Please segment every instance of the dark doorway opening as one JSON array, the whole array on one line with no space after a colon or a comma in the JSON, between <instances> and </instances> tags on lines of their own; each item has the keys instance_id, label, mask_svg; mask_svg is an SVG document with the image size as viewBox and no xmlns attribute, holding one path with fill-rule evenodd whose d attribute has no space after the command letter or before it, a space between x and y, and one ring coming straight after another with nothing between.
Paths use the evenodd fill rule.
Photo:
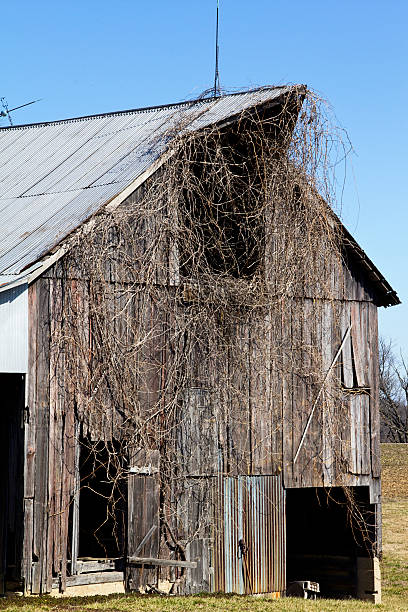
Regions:
<instances>
[{"instance_id":1,"label":"dark doorway opening","mask_svg":"<svg viewBox=\"0 0 408 612\"><path fill-rule=\"evenodd\" d=\"M375 538L375 507L369 503L369 487L351 487L347 495L343 488L326 489L322 488L287 489L286 493L287 509L287 584L293 581L310 580L319 583L322 596L343 598L357 595L357 557L371 557Z\"/></svg>"},{"instance_id":2,"label":"dark doorway opening","mask_svg":"<svg viewBox=\"0 0 408 612\"><path fill-rule=\"evenodd\" d=\"M0 577L1 581L0 589L2 589L6 580L10 582L20 582L21 578L22 543L23 525L23 468L24 446L24 410L25 388L25 374L2 374L0 376L0 386L2 398L0 416L0 463L2 492L0 496Z\"/></svg>"},{"instance_id":3,"label":"dark doorway opening","mask_svg":"<svg viewBox=\"0 0 408 612\"><path fill-rule=\"evenodd\" d=\"M80 447L79 475L80 479L79 510L78 558L113 559L124 557L125 553L127 514L127 490L126 479L121 451L115 443L109 442L90 443L82 440Z\"/></svg>"}]
</instances>

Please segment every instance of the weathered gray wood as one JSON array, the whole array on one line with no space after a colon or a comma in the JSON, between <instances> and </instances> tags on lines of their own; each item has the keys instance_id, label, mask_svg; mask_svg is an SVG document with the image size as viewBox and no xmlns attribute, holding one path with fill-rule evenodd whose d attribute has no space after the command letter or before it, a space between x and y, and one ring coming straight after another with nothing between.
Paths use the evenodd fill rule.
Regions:
<instances>
[{"instance_id":1,"label":"weathered gray wood","mask_svg":"<svg viewBox=\"0 0 408 612\"><path fill-rule=\"evenodd\" d=\"M129 564L138 565L147 565L156 566L169 567L173 566L176 567L197 568L197 562L186 561L167 559L163 559L144 557L128 557L127 561Z\"/></svg>"},{"instance_id":2,"label":"weathered gray wood","mask_svg":"<svg viewBox=\"0 0 408 612\"><path fill-rule=\"evenodd\" d=\"M367 386L367 378L364 366L364 356L363 351L367 349L365 348L362 341L361 320L361 312L359 303L354 302L350 304L351 314L351 321L353 329L351 335L355 370L357 382L357 386L363 388Z\"/></svg>"},{"instance_id":3,"label":"weathered gray wood","mask_svg":"<svg viewBox=\"0 0 408 612\"><path fill-rule=\"evenodd\" d=\"M334 480L334 464L335 452L334 448L335 438L335 421L333 407L333 402L330 396L330 389L336 384L334 379L333 372L341 353L345 339L343 338L340 347L333 358L333 354L335 350L332 333L333 304L329 301L322 302L322 338L321 342L323 378L322 391L322 432L323 450L322 457L323 481L325 486L330 486ZM345 334L349 336L349 331Z\"/></svg>"},{"instance_id":4,"label":"weathered gray wood","mask_svg":"<svg viewBox=\"0 0 408 612\"><path fill-rule=\"evenodd\" d=\"M155 523L147 533L138 546L135 551L135 556L139 555L138 554L143 548L148 541L153 535L158 528L158 527Z\"/></svg>"},{"instance_id":5,"label":"weathered gray wood","mask_svg":"<svg viewBox=\"0 0 408 612\"><path fill-rule=\"evenodd\" d=\"M28 347L29 345L28 358L27 391L27 412L25 422L25 453L24 476L24 495L25 499L34 497L35 473L36 429L36 411L37 349L37 344L38 326L37 319L38 315L37 300L37 289L38 285L35 283L28 288Z\"/></svg>"},{"instance_id":6,"label":"weathered gray wood","mask_svg":"<svg viewBox=\"0 0 408 612\"><path fill-rule=\"evenodd\" d=\"M342 361L343 383L346 388L353 388L354 384L352 356L351 341L351 336L348 335L342 350ZM344 301L341 306L341 329L342 337L344 337L350 325L350 304Z\"/></svg>"},{"instance_id":7,"label":"weathered gray wood","mask_svg":"<svg viewBox=\"0 0 408 612\"><path fill-rule=\"evenodd\" d=\"M229 472L234 474L251 473L251 409L249 393L249 327L247 321L231 325L231 348L229 354L230 361L227 367L229 388L225 398L228 403L226 407L229 430L229 443L228 454Z\"/></svg>"},{"instance_id":8,"label":"weathered gray wood","mask_svg":"<svg viewBox=\"0 0 408 612\"><path fill-rule=\"evenodd\" d=\"M192 568L188 568L186 579L186 591L191 594L196 593L209 592L211 589L210 562L210 550L212 542L210 539L199 538L192 541L186 548L186 554L190 560L196 560L196 567Z\"/></svg>"},{"instance_id":9,"label":"weathered gray wood","mask_svg":"<svg viewBox=\"0 0 408 612\"><path fill-rule=\"evenodd\" d=\"M159 476L157 472L150 475L140 475L130 473L128 477L128 551L129 557L136 556L135 551L141 552L146 558L157 558L159 551L159 517L160 497ZM137 590L145 585L157 582L157 570L138 568L128 565L126 572L126 582L129 590ZM159 467L160 456L158 450L138 449L130 459L131 465L142 467L150 464L153 468ZM154 525L156 528L149 539L145 537ZM139 546L144 539L143 547Z\"/></svg>"},{"instance_id":10,"label":"weathered gray wood","mask_svg":"<svg viewBox=\"0 0 408 612\"><path fill-rule=\"evenodd\" d=\"M304 430L303 434L294 458L295 463L305 439L312 418L318 401L320 397L324 390L324 386L341 352L343 346L343 342L335 355L331 364L324 374L323 382L320 386L319 391L317 395Z\"/></svg>"},{"instance_id":11,"label":"weathered gray wood","mask_svg":"<svg viewBox=\"0 0 408 612\"><path fill-rule=\"evenodd\" d=\"M32 572L32 553L33 531L33 516L34 512L33 505L33 498L24 499L24 528L23 551L22 576L24 583L23 589L25 594L31 594Z\"/></svg>"},{"instance_id":12,"label":"weathered gray wood","mask_svg":"<svg viewBox=\"0 0 408 612\"><path fill-rule=\"evenodd\" d=\"M271 450L273 465L273 472L278 473L282 470L283 452L282 448L283 426L282 386L282 377L280 374L280 369L281 361L279 351L279 347L281 343L281 317L278 308L272 306L270 309L270 329L268 334L269 344L268 348L270 364L270 393L269 408L271 416Z\"/></svg>"},{"instance_id":13,"label":"weathered gray wood","mask_svg":"<svg viewBox=\"0 0 408 612\"><path fill-rule=\"evenodd\" d=\"M300 441L306 423L310 408L306 401L305 376L306 372L305 365L305 340L307 335L304 307L307 305L293 299L291 302L292 313L291 332L291 339L292 347L296 347L291 358L293 371L292 382L293 412L292 417L293 431L292 430L293 448L296 449ZM293 481L292 486L300 486L307 478L309 469L304 467L307 463L308 454L307 449L302 458L292 464L293 474ZM306 450L304 446L302 450Z\"/></svg>"},{"instance_id":14,"label":"weathered gray wood","mask_svg":"<svg viewBox=\"0 0 408 612\"><path fill-rule=\"evenodd\" d=\"M379 402L379 371L378 332L377 309L374 304L370 304L368 313L369 319L369 333L370 359L370 409L371 463L373 477L378 478L381 474L380 425Z\"/></svg>"},{"instance_id":15,"label":"weathered gray wood","mask_svg":"<svg viewBox=\"0 0 408 612\"><path fill-rule=\"evenodd\" d=\"M295 442L298 446L310 413L310 409L316 397L316 390L314 385L316 365L316 357L320 340L320 325L316 326L316 320L317 306L309 298L300 303L300 311L298 316L302 318L301 343L301 351L298 376L298 401L300 405L298 409L297 428ZM316 417L309 427L307 442L301 449L297 462L293 464L294 479L293 486L300 486L307 487L320 485L322 443L321 424ZM317 327L319 331L319 336L317 336Z\"/></svg>"},{"instance_id":16,"label":"weathered gray wood","mask_svg":"<svg viewBox=\"0 0 408 612\"><path fill-rule=\"evenodd\" d=\"M280 374L282 378L281 386L282 390L282 407L283 425L282 429L283 433L282 449L283 453L283 470L285 486L292 487L294 482L293 473L293 458L294 452L293 429L294 413L293 409L292 378L292 369L290 363L291 348L292 344L291 331L291 302L288 300L280 305L281 324L280 328L281 332L280 345Z\"/></svg>"},{"instance_id":17,"label":"weathered gray wood","mask_svg":"<svg viewBox=\"0 0 408 612\"><path fill-rule=\"evenodd\" d=\"M211 398L208 389L196 388L187 388L182 395L182 404L179 416L177 460L179 464L179 469L185 474L215 473L217 469L217 430Z\"/></svg>"},{"instance_id":18,"label":"weathered gray wood","mask_svg":"<svg viewBox=\"0 0 408 612\"><path fill-rule=\"evenodd\" d=\"M367 394L358 393L351 395L350 400L351 449L352 463L352 472L355 474L369 474L371 470L370 451L369 407L369 397Z\"/></svg>"},{"instance_id":19,"label":"weathered gray wood","mask_svg":"<svg viewBox=\"0 0 408 612\"><path fill-rule=\"evenodd\" d=\"M36 449L34 514L33 555L36 560L33 564L32 577L32 594L47 592L47 542L48 514L47 509L48 493L49 427L49 368L50 346L49 293L49 280L40 278L36 282L37 286L37 319L38 331L36 351L36 367L37 371L36 390Z\"/></svg>"},{"instance_id":20,"label":"weathered gray wood","mask_svg":"<svg viewBox=\"0 0 408 612\"><path fill-rule=\"evenodd\" d=\"M84 574L80 574L73 576L68 576L66 579L66 586L68 587L85 585L96 584L100 584L116 582L124 582L124 573L115 571L103 571L99 572ZM59 583L54 580L53 587L55 588L59 588Z\"/></svg>"},{"instance_id":21,"label":"weathered gray wood","mask_svg":"<svg viewBox=\"0 0 408 612\"><path fill-rule=\"evenodd\" d=\"M322 279L307 284L312 299L306 300L297 285L298 295L275 307L270 317L238 315L230 335L234 337L222 362L211 363L208 356L222 350L194 337L195 330L185 333L191 336L186 352L191 360L185 370L193 373L188 381L180 370L181 385L177 390L177 409L183 402L177 454L181 459L179 476L208 479L218 470L238 474L268 473L282 468L282 455L285 460L285 485L290 486L323 486L323 470L327 486L338 484L340 475L333 463L337 452L344 458L353 431L353 473L349 483L357 485L369 482L367 441L370 437L367 428L371 425L371 448L373 473L379 473L378 394L374 324L370 306L361 303L368 295L363 279L348 272L345 282L337 274L340 264L334 259L322 264ZM103 364L88 363L87 351L75 357L75 366L55 359L59 380L50 384L50 416L56 420L50 429L48 472L48 483L44 485L50 503L40 507L41 487L37 490L36 461L47 463L40 450L45 438L37 426L37 373L45 380L37 365L37 355L31 351L25 480L26 529L24 571L30 585L32 560L37 558L41 527L37 520L39 513L50 513L45 561L34 561L35 588L49 587L51 565L64 576L69 508L75 488L72 481L74 455L70 443L74 422L73 403L86 436L89 432L92 439L110 439L119 433L124 419L114 410L109 385L103 376L95 399L102 409L89 417L86 411L91 371L103 374ZM111 289L106 293L113 319L107 323L106 336L113 330L125 346L125 334L148 338L138 356L125 364L123 375L135 377L135 393L140 401L142 417L174 400L168 387L163 394L170 356L168 337L176 328L176 315L168 310L166 323L157 302L141 288L127 310L127 296L118 290L118 285L141 280L140 271L122 270L120 260L111 257L104 268ZM327 270L335 297L346 298L341 325L343 337L349 327L351 305L359 326L353 338L359 380L371 388L369 416L365 399L354 400L352 423L348 419L348 394L341 425L348 427L347 433L332 420L337 414L327 413L320 419L321 397L305 443L294 465L294 455L318 389L317 380L321 373L321 358L326 365L339 343L335 332L336 319L328 310L334 307L325 294ZM161 528L158 521L159 467L146 471L147 463L140 462L129 477L129 495L134 506L129 538L134 546L133 557L159 560L169 552L158 547ZM208 534L204 506L206 491L201 481L196 490L189 480L178 499L170 498L168 522L179 540L184 542L198 526L203 531L190 547L196 557ZM92 350L89 334L89 292L82 277L76 276L67 281L59 278L60 290L77 310L78 321L82 322L83 340ZM178 254L163 243L155 250L152 268L157 283L177 283ZM266 278L269 285L277 287L280 283L270 259L279 271L279 252L284 249L284 241L273 227L275 243L268 246ZM137 245L139 269L157 239L161 224L156 220L143 221L147 236ZM344 386L350 389L354 387L351 340L348 336L342 352ZM132 567L128 574L137 576L135 588L157 578L158 570ZM30 326L30 345L37 346L44 334L38 323L38 314L30 310L36 324ZM154 443L158 421L153 419L146 437ZM199 582L198 565L194 572L179 573ZM334 379L327 382L328 394L336 392ZM125 355L113 347L114 356L119 364ZM82 371L84 378L74 388L70 379L76 379ZM30 299L35 298L39 285L33 283ZM72 571L75 572L75 544L73 540ZM36 522L33 548L32 524L34 513ZM66 397L55 399L62 387ZM172 482L162 485L172 493ZM334 440L341 437L342 448ZM37 502L30 505L35 493Z\"/></svg>"},{"instance_id":22,"label":"weathered gray wood","mask_svg":"<svg viewBox=\"0 0 408 612\"><path fill-rule=\"evenodd\" d=\"M272 459L271 430L270 399L269 395L270 389L269 375L270 371L270 357L267 326L268 322L267 315L251 315L250 324L251 329L249 361L250 375L251 425L252 474L272 474Z\"/></svg>"},{"instance_id":23,"label":"weathered gray wood","mask_svg":"<svg viewBox=\"0 0 408 612\"><path fill-rule=\"evenodd\" d=\"M108 570L115 570L116 564L115 560L105 560L85 561L77 560L76 565L76 573L79 574L94 572L100 572Z\"/></svg>"},{"instance_id":24,"label":"weathered gray wood","mask_svg":"<svg viewBox=\"0 0 408 612\"><path fill-rule=\"evenodd\" d=\"M32 577L34 514L35 467L36 453L36 390L37 370L36 366L37 336L38 331L37 318L38 314L37 303L37 284L35 283L28 288L28 352L27 393L26 403L27 407L24 425L24 523L22 576L24 581L24 593L31 593Z\"/></svg>"},{"instance_id":25,"label":"weathered gray wood","mask_svg":"<svg viewBox=\"0 0 408 612\"><path fill-rule=\"evenodd\" d=\"M79 512L80 508L79 504L80 500L80 474L79 470L80 454L79 429L79 423L75 423L75 452L74 475L74 491L72 503L72 523L71 546L71 575L74 575L83 571L84 563L79 564L78 560L79 538Z\"/></svg>"}]
</instances>

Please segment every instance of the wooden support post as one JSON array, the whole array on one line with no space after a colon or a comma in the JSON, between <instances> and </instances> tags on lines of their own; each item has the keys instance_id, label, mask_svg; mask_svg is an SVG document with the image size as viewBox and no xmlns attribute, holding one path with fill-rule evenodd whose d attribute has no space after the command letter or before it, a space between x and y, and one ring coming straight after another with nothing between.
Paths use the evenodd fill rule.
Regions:
<instances>
[{"instance_id":1,"label":"wooden support post","mask_svg":"<svg viewBox=\"0 0 408 612\"><path fill-rule=\"evenodd\" d=\"M79 510L80 488L80 475L79 468L80 454L79 431L79 423L75 423L75 460L74 467L75 471L74 478L74 490L72 516L72 534L71 557L71 575L75 575L78 574L78 559L79 537Z\"/></svg>"}]
</instances>

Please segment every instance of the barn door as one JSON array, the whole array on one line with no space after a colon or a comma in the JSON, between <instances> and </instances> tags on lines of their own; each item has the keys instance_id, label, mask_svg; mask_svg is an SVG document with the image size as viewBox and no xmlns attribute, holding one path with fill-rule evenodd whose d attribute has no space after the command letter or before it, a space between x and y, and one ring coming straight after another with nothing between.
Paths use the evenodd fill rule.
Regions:
<instances>
[{"instance_id":1,"label":"barn door","mask_svg":"<svg viewBox=\"0 0 408 612\"><path fill-rule=\"evenodd\" d=\"M285 588L285 515L284 490L279 476L239 476L222 478L217 488L216 512L215 523L217 527L214 546L214 591L234 592L243 594L264 593L281 593Z\"/></svg>"},{"instance_id":2,"label":"barn door","mask_svg":"<svg viewBox=\"0 0 408 612\"><path fill-rule=\"evenodd\" d=\"M159 472L159 451L139 449L135 453L132 459L128 479L128 549L126 571L126 582L128 590L144 590L148 585L157 586L158 578L158 567L148 563L148 559L157 559L159 554L159 513L160 495Z\"/></svg>"}]
</instances>

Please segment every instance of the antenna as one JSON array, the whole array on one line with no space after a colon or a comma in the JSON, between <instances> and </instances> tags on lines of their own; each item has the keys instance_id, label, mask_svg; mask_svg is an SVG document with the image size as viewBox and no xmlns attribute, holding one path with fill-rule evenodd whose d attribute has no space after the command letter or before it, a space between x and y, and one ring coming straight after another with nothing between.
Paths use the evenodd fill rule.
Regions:
<instances>
[{"instance_id":1,"label":"antenna","mask_svg":"<svg viewBox=\"0 0 408 612\"><path fill-rule=\"evenodd\" d=\"M220 92L219 69L218 70L219 52L219 0L217 0L217 5L216 28L216 46L215 63L215 67L214 90L214 97L216 97Z\"/></svg>"},{"instance_id":2,"label":"antenna","mask_svg":"<svg viewBox=\"0 0 408 612\"><path fill-rule=\"evenodd\" d=\"M8 104L5 97L1 97L0 100L3 110L0 111L0 117L7 117L9 120L11 126L13 126L13 124L10 113L14 111L24 107L35 103L41 101L41 99L35 100L18 106L11 109L8 108Z\"/></svg>"}]
</instances>

